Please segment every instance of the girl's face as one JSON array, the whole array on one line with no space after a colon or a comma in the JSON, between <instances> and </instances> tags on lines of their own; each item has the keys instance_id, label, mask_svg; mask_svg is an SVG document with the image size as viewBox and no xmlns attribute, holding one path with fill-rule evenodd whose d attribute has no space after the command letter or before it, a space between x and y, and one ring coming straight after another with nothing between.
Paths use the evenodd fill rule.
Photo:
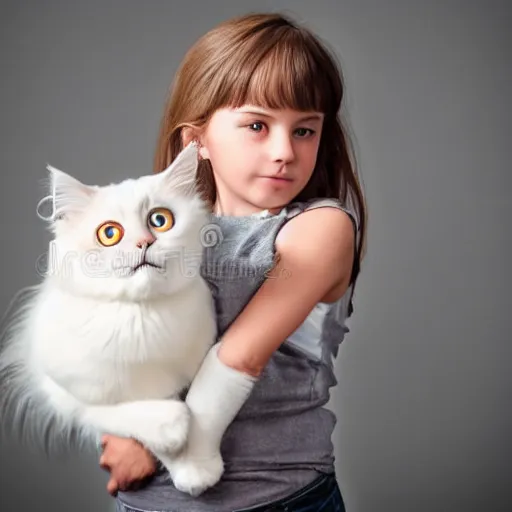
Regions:
<instances>
[{"instance_id":1,"label":"girl's face","mask_svg":"<svg viewBox=\"0 0 512 512\"><path fill-rule=\"evenodd\" d=\"M303 112L287 109L281 110L269 109L248 105L238 108L222 108L214 113L206 127L201 138L202 147L201 155L211 161L217 190L216 212L226 215L247 215L268 209L274 214L287 204L305 187L311 176L315 166L323 122L323 114L316 112Z\"/></svg>"}]
</instances>

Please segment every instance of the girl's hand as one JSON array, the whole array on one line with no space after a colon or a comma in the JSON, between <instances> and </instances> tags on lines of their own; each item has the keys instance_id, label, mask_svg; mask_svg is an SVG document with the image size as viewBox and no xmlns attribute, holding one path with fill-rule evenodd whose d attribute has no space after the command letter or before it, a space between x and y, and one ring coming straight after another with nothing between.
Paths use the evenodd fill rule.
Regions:
<instances>
[{"instance_id":1,"label":"girl's hand","mask_svg":"<svg viewBox=\"0 0 512 512\"><path fill-rule=\"evenodd\" d=\"M99 463L102 468L110 472L111 477L107 485L107 490L111 495L115 496L119 490L127 490L135 484L139 484L152 475L153 475L157 467L157 462L155 458L144 446L134 439L117 437L112 435L103 435L101 439L101 444L103 452L100 458Z\"/></svg>"}]
</instances>

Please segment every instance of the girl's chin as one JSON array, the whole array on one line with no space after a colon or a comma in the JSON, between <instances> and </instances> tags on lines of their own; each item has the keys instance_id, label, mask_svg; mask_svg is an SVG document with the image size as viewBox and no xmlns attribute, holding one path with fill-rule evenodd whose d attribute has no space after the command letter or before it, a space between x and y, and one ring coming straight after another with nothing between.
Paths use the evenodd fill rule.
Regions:
<instances>
[{"instance_id":1,"label":"girl's chin","mask_svg":"<svg viewBox=\"0 0 512 512\"><path fill-rule=\"evenodd\" d=\"M274 214L278 213L282 209L290 203L294 196L288 194L284 195L284 194L277 197L275 195L272 197L263 197L258 201L252 203L258 205L258 210L268 210Z\"/></svg>"},{"instance_id":2,"label":"girl's chin","mask_svg":"<svg viewBox=\"0 0 512 512\"><path fill-rule=\"evenodd\" d=\"M275 191L263 190L259 187L251 190L243 190L238 196L238 200L231 202L226 200L223 207L217 213L224 215L245 216L259 213L263 211L267 210L272 214L278 214L296 195L296 190L277 190Z\"/></svg>"}]
</instances>

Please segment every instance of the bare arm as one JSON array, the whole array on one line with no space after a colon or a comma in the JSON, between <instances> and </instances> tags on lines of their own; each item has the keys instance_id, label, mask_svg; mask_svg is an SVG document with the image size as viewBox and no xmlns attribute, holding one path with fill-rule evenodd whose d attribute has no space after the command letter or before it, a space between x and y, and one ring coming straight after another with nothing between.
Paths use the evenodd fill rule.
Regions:
<instances>
[{"instance_id":1,"label":"bare arm","mask_svg":"<svg viewBox=\"0 0 512 512\"><path fill-rule=\"evenodd\" d=\"M283 227L276 241L276 248L280 256L280 261L272 273L223 336L218 355L220 360L230 367L254 376L259 376L272 354L302 323L317 303L321 301L329 294L331 300L343 295L349 283L353 261L355 237L352 221L345 212L332 208L319 208L301 214Z\"/></svg>"}]
</instances>

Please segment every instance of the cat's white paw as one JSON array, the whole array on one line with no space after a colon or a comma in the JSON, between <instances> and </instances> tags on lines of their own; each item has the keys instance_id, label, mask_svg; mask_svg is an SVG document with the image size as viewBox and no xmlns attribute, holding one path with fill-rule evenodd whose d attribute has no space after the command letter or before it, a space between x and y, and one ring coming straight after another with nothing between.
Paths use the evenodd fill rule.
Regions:
<instances>
[{"instance_id":1,"label":"cat's white paw","mask_svg":"<svg viewBox=\"0 0 512 512\"><path fill-rule=\"evenodd\" d=\"M176 488L181 491L189 494L195 498L208 488L214 486L220 479L224 470L224 465L220 453L207 459L199 459L185 454L172 461L169 468L170 475Z\"/></svg>"},{"instance_id":2,"label":"cat's white paw","mask_svg":"<svg viewBox=\"0 0 512 512\"><path fill-rule=\"evenodd\" d=\"M151 450L157 452L173 453L181 450L187 441L190 419L189 409L184 402L176 401L149 402L140 413L141 416L140 421L144 423L139 440Z\"/></svg>"}]
</instances>

